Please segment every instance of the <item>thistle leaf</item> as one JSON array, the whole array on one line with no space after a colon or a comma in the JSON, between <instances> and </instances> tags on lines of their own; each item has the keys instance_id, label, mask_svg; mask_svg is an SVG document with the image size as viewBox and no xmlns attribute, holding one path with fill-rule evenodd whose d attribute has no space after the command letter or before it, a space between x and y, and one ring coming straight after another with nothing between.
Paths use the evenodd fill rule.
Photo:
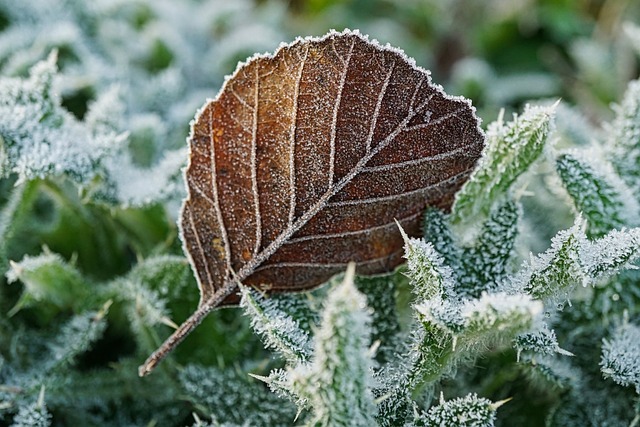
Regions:
<instances>
[{"instance_id":1,"label":"thistle leaf","mask_svg":"<svg viewBox=\"0 0 640 427\"><path fill-rule=\"evenodd\" d=\"M501 118L489 125L486 137L487 143L480 164L474 171L466 184L457 194L452 213L451 223L460 229L464 229L472 223L481 221L488 216L494 203L501 197L505 195L511 186L529 167L541 155L552 126L555 106L547 107L531 106L527 105L523 113L519 116L514 114L513 120L505 124Z\"/></svg>"},{"instance_id":2,"label":"thistle leaf","mask_svg":"<svg viewBox=\"0 0 640 427\"><path fill-rule=\"evenodd\" d=\"M610 159L615 169L632 190L636 196L640 201L640 80L636 80L629 83L621 104L614 107L616 116L613 122L609 125L608 130L610 137L607 145L611 147L610 152Z\"/></svg>"},{"instance_id":3,"label":"thistle leaf","mask_svg":"<svg viewBox=\"0 0 640 427\"><path fill-rule=\"evenodd\" d=\"M606 378L611 378L618 384L625 386L631 386L635 387L636 393L640 394L640 328L630 323L626 322L614 330L611 338L603 340L602 353L600 364L602 372Z\"/></svg>"},{"instance_id":4,"label":"thistle leaf","mask_svg":"<svg viewBox=\"0 0 640 427\"><path fill-rule=\"evenodd\" d=\"M369 349L370 333L370 319L364 295L360 294L354 285L354 264L347 271L343 283L329 293L322 316L321 324L315 336L314 353L310 364L300 366L289 374L293 390L307 401L312 411L309 425L318 426L370 426L375 424L376 407L373 400L372 390L374 385L373 372L374 363Z\"/></svg>"},{"instance_id":5,"label":"thistle leaf","mask_svg":"<svg viewBox=\"0 0 640 427\"><path fill-rule=\"evenodd\" d=\"M241 290L242 294L241 306L251 319L251 326L263 339L266 346L275 350L282 354L286 361L293 366L306 362L311 358L312 344L308 333L300 327L297 321L280 309L277 300L266 298L255 291L243 286Z\"/></svg>"},{"instance_id":6,"label":"thistle leaf","mask_svg":"<svg viewBox=\"0 0 640 427\"><path fill-rule=\"evenodd\" d=\"M640 213L640 206L627 186L615 173L610 166L602 161L597 153L582 153L575 151L561 154L556 161L556 168L578 212L582 213L588 222L588 237L601 237L611 230L637 224Z\"/></svg>"}]
</instances>

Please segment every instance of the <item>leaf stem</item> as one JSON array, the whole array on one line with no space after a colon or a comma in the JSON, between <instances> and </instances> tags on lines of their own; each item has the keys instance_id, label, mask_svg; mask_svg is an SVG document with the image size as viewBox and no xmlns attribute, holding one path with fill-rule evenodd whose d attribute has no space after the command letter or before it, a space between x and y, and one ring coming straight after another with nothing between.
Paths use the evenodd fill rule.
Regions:
<instances>
[{"instance_id":1,"label":"leaf stem","mask_svg":"<svg viewBox=\"0 0 640 427\"><path fill-rule=\"evenodd\" d=\"M197 310L178 327L163 343L156 351L152 353L138 369L139 376L143 377L151 373L160 362L167 357L170 352L179 344L203 321L206 316L224 301L237 287L234 280L229 280L207 300L200 304Z\"/></svg>"}]
</instances>

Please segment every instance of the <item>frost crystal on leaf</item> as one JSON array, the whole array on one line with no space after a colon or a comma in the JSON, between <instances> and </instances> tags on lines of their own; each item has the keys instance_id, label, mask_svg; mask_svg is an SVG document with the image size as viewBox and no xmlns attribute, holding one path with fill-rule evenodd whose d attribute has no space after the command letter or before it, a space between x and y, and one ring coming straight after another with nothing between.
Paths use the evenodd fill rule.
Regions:
<instances>
[{"instance_id":1,"label":"frost crystal on leaf","mask_svg":"<svg viewBox=\"0 0 640 427\"><path fill-rule=\"evenodd\" d=\"M614 167L623 179L635 193L636 197L640 199L640 80L636 80L629 83L627 90L620 105L613 107L616 115L614 120L607 129L610 136L609 140L606 144L611 145L611 161Z\"/></svg>"},{"instance_id":2,"label":"frost crystal on leaf","mask_svg":"<svg viewBox=\"0 0 640 427\"><path fill-rule=\"evenodd\" d=\"M368 426L375 425L376 408L373 399L372 389L374 385L373 372L374 363L369 349L370 327L370 317L366 303L366 299L356 288L353 283L354 265L350 265L343 282L329 293L322 316L321 324L315 336L314 354L310 364L300 366L289 373L289 378L296 393L307 400L312 412L310 425L319 426Z\"/></svg>"},{"instance_id":3,"label":"frost crystal on leaf","mask_svg":"<svg viewBox=\"0 0 640 427\"><path fill-rule=\"evenodd\" d=\"M575 205L576 210L584 215L588 223L588 232L590 237L601 237L612 229L621 228L628 225L637 224L640 213L640 206L632 193L623 181L619 178L610 165L603 160L601 153L592 150L586 152L572 151L561 154L556 161L556 168L569 194Z\"/></svg>"},{"instance_id":4,"label":"frost crystal on leaf","mask_svg":"<svg viewBox=\"0 0 640 427\"><path fill-rule=\"evenodd\" d=\"M288 362L293 365L306 362L311 357L312 344L307 332L302 329L296 320L280 309L277 299L266 298L250 288L243 286L241 288L242 296L241 305L244 309L246 314L251 318L251 326L263 339L266 346L280 352Z\"/></svg>"},{"instance_id":5,"label":"frost crystal on leaf","mask_svg":"<svg viewBox=\"0 0 640 427\"><path fill-rule=\"evenodd\" d=\"M22 180L65 174L80 183L87 183L97 172L98 166L102 161L120 148L125 137L106 127L102 113L95 113L92 124L80 122L60 106L60 98L53 91L53 81L56 71L56 54L51 54L47 60L39 63L32 68L29 79L0 78L0 142L2 146L2 160L1 171L4 176L13 172ZM103 102L97 102L95 106L104 106Z\"/></svg>"},{"instance_id":6,"label":"frost crystal on leaf","mask_svg":"<svg viewBox=\"0 0 640 427\"><path fill-rule=\"evenodd\" d=\"M487 399L479 397L475 394L469 394L467 396L446 401L442 397L439 405L431 407L427 412L419 415L414 421L416 426L433 427L455 426L458 427L493 427L496 414L496 410L502 402L494 403Z\"/></svg>"},{"instance_id":7,"label":"frost crystal on leaf","mask_svg":"<svg viewBox=\"0 0 640 427\"><path fill-rule=\"evenodd\" d=\"M486 145L479 165L474 171L468 181L457 194L453 209L452 221L457 227L481 220L487 217L494 202L507 193L510 187L517 179L541 154L552 126L555 105L550 107L532 106L527 105L522 115L514 115L513 120L505 124L501 116L494 122L489 125L486 136Z\"/></svg>"},{"instance_id":8,"label":"frost crystal on leaf","mask_svg":"<svg viewBox=\"0 0 640 427\"><path fill-rule=\"evenodd\" d=\"M605 377L611 378L617 383L624 386L631 386L635 387L636 393L640 394L640 328L634 324L628 323L624 323L615 330L609 339L603 339L602 354L600 364L601 370Z\"/></svg>"}]
</instances>

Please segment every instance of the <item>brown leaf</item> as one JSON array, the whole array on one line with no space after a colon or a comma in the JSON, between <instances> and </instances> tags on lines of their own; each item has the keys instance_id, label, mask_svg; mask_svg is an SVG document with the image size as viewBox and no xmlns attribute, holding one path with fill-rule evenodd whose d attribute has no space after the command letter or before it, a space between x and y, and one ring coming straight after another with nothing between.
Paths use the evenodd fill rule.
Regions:
<instances>
[{"instance_id":1,"label":"brown leaf","mask_svg":"<svg viewBox=\"0 0 640 427\"><path fill-rule=\"evenodd\" d=\"M449 209L454 196L474 167L483 149L483 136L473 109L467 100L448 96L430 81L430 75L397 50L379 45L356 32L331 33L319 39L300 39L279 49L273 56L258 56L239 66L223 87L217 98L206 104L193 123L190 139L190 162L186 172L188 195L181 214L182 240L199 282L201 297L199 309L158 352L171 350L214 307L238 303L237 284L242 283L270 292L300 291L318 286L355 260L360 275L388 272L401 262L403 241L394 219L411 235L419 234L421 215L427 205ZM147 373L165 354L155 353L141 369L141 374Z\"/></svg>"}]
</instances>

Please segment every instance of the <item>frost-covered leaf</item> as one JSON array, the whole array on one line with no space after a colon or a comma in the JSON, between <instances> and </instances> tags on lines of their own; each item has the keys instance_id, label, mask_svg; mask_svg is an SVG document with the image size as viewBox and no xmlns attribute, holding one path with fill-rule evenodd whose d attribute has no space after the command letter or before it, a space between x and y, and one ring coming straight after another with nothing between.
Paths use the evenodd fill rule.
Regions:
<instances>
[{"instance_id":1,"label":"frost-covered leaf","mask_svg":"<svg viewBox=\"0 0 640 427\"><path fill-rule=\"evenodd\" d=\"M81 183L85 183L92 179L98 171L98 167L104 159L110 156L121 147L124 137L105 126L99 124L105 121L96 119L101 115L96 112L95 119L91 124L80 122L62 108L60 99L53 91L53 80L56 73L56 54L51 54L48 59L34 66L28 78L0 78L0 135L2 146L3 163L0 167L0 171L4 177L10 173L16 173L21 180L64 174Z\"/></svg>"},{"instance_id":2,"label":"frost-covered leaf","mask_svg":"<svg viewBox=\"0 0 640 427\"><path fill-rule=\"evenodd\" d=\"M242 296L241 305L244 309L246 314L251 318L251 326L263 339L266 346L275 350L282 354L291 365L307 362L311 356L312 344L307 332L301 328L297 321L281 310L277 301L263 296L247 287L241 287Z\"/></svg>"},{"instance_id":3,"label":"frost-covered leaf","mask_svg":"<svg viewBox=\"0 0 640 427\"><path fill-rule=\"evenodd\" d=\"M458 246L452 230L449 223L449 215L446 215L442 210L433 208L428 208L425 213L424 222L424 240L432 244L437 253L441 255L448 266L453 269L456 273L460 274L462 266L460 265L462 253Z\"/></svg>"},{"instance_id":4,"label":"frost-covered leaf","mask_svg":"<svg viewBox=\"0 0 640 427\"><path fill-rule=\"evenodd\" d=\"M601 238L589 243L583 252L582 257L584 267L588 276L594 279L610 276L615 274L622 269L631 268L640 257L640 228L631 228L633 229L613 230L605 236Z\"/></svg>"},{"instance_id":5,"label":"frost-covered leaf","mask_svg":"<svg viewBox=\"0 0 640 427\"><path fill-rule=\"evenodd\" d=\"M497 409L503 402L494 403L487 399L479 397L475 394L471 394L464 397L445 401L441 395L440 404L432 407L425 413L420 414L414 421L416 426L433 427L453 426L460 427L493 427L494 425Z\"/></svg>"},{"instance_id":6,"label":"frost-covered leaf","mask_svg":"<svg viewBox=\"0 0 640 427\"><path fill-rule=\"evenodd\" d=\"M625 93L621 104L614 107L616 115L614 120L607 129L609 136L607 143L610 147L610 158L614 167L621 177L635 193L637 199L640 199L640 80L635 80L630 82Z\"/></svg>"},{"instance_id":7,"label":"frost-covered leaf","mask_svg":"<svg viewBox=\"0 0 640 427\"><path fill-rule=\"evenodd\" d=\"M553 237L550 248L544 253L532 258L530 262L515 279L516 286L538 299L543 299L554 297L567 298L570 293L576 285L585 283L589 280L581 264L581 255L583 248L586 244L586 237L584 233L584 223L579 216L574 226L567 230L560 231Z\"/></svg>"},{"instance_id":8,"label":"frost-covered leaf","mask_svg":"<svg viewBox=\"0 0 640 427\"><path fill-rule=\"evenodd\" d=\"M582 153L574 151L561 154L556 161L556 168L574 204L577 211L583 214L588 223L588 233L590 237L600 237L611 230L637 224L640 213L640 206L627 186L615 173L610 166L601 159L601 155L595 152Z\"/></svg>"},{"instance_id":9,"label":"frost-covered leaf","mask_svg":"<svg viewBox=\"0 0 640 427\"><path fill-rule=\"evenodd\" d=\"M136 166L131 159L123 155L113 157L105 161L105 166L113 186L114 198L124 205L135 206L141 206L175 197L184 193L184 187L182 183L182 170L185 164L187 155L184 149L166 151L161 159L156 163L147 167Z\"/></svg>"},{"instance_id":10,"label":"frost-covered leaf","mask_svg":"<svg viewBox=\"0 0 640 427\"><path fill-rule=\"evenodd\" d=\"M63 325L59 334L48 345L50 353L44 361L44 366L41 367L42 371L57 369L73 364L78 356L91 348L92 344L102 336L107 326L105 317L112 302L108 300L99 311L89 311L73 317L68 322Z\"/></svg>"},{"instance_id":11,"label":"frost-covered leaf","mask_svg":"<svg viewBox=\"0 0 640 427\"><path fill-rule=\"evenodd\" d=\"M294 406L271 393L257 381L253 380L247 375L231 368L221 370L213 368L188 365L180 374L180 382L186 393L193 401L202 406L214 419L218 419L231 424L269 427L274 426L291 426L296 416L296 410Z\"/></svg>"},{"instance_id":12,"label":"frost-covered leaf","mask_svg":"<svg viewBox=\"0 0 640 427\"><path fill-rule=\"evenodd\" d=\"M310 364L301 365L289 373L292 389L307 402L312 412L308 425L319 426L368 426L375 425L376 408L373 398L372 390L375 383L373 377L374 362L369 347L371 328L366 299L354 286L354 264L347 271L343 282L329 293L322 315L321 323L314 337L314 353Z\"/></svg>"},{"instance_id":13,"label":"frost-covered leaf","mask_svg":"<svg viewBox=\"0 0 640 427\"><path fill-rule=\"evenodd\" d=\"M21 406L12 421L11 427L47 427L51 425L52 414L48 410L44 398L44 387L42 387L37 401L27 405Z\"/></svg>"},{"instance_id":14,"label":"frost-covered leaf","mask_svg":"<svg viewBox=\"0 0 640 427\"><path fill-rule=\"evenodd\" d=\"M571 355L571 353L561 349L558 343L555 331L543 324L543 326L532 331L518 335L514 341L514 346L517 350L519 359L522 352L534 352L541 355L552 355L558 353L558 354Z\"/></svg>"},{"instance_id":15,"label":"frost-covered leaf","mask_svg":"<svg viewBox=\"0 0 640 427\"><path fill-rule=\"evenodd\" d=\"M537 299L566 299L577 285L585 286L594 284L599 280L613 275L626 268L631 268L640 256L640 228L613 230L604 237L591 241L586 238L584 221L578 216L572 228L558 232L552 240L551 247L544 253L534 257L512 278L507 286L512 293L523 290Z\"/></svg>"},{"instance_id":16,"label":"frost-covered leaf","mask_svg":"<svg viewBox=\"0 0 640 427\"><path fill-rule=\"evenodd\" d=\"M610 338L603 340L601 361L600 362L601 370L605 377L611 378L618 384L625 386L631 386L635 387L636 393L640 394L640 328L633 324L627 322L618 327L612 334Z\"/></svg>"},{"instance_id":17,"label":"frost-covered leaf","mask_svg":"<svg viewBox=\"0 0 640 427\"><path fill-rule=\"evenodd\" d=\"M89 298L90 289L86 280L74 266L63 259L60 255L48 251L36 257L26 256L19 262L10 262L11 268L6 275L8 283L19 281L24 284L25 288L20 299L11 312L12 314L23 308L25 308L37 303L43 303L51 304L57 308L62 310L71 308L77 311L85 305L85 299Z\"/></svg>"},{"instance_id":18,"label":"frost-covered leaf","mask_svg":"<svg viewBox=\"0 0 640 427\"><path fill-rule=\"evenodd\" d=\"M448 330L453 338L453 350L475 348L482 344L489 344L497 340L510 340L519 332L527 330L532 327L542 312L542 304L524 295L490 294L485 293L478 299L470 300L460 303L447 302L442 304L434 304L424 303L416 306L420 319L428 325L435 325L444 330Z\"/></svg>"},{"instance_id":19,"label":"frost-covered leaf","mask_svg":"<svg viewBox=\"0 0 640 427\"><path fill-rule=\"evenodd\" d=\"M417 301L425 301L433 299L447 298L453 294L455 285L453 272L450 267L445 265L442 257L437 253L432 244L426 242L422 239L410 238L401 229L405 243L405 257L407 260L407 276L409 277L413 292L416 296Z\"/></svg>"},{"instance_id":20,"label":"frost-covered leaf","mask_svg":"<svg viewBox=\"0 0 640 427\"><path fill-rule=\"evenodd\" d=\"M204 315L218 306L238 303L237 283L254 286L268 293L310 289L323 283L353 261L362 275L390 271L402 261L402 240L395 223L396 217L410 236L418 234L424 205L446 208L475 165L484 141L473 108L466 99L451 97L430 82L429 74L398 50L372 42L358 32L346 30L342 33L332 32L321 38L300 39L289 45L284 45L273 55L256 56L237 68L215 100L206 104L192 124L189 163L185 175L189 194L183 205L180 222L183 242L196 271L202 297L199 309L140 370L147 373Z\"/></svg>"},{"instance_id":21,"label":"frost-covered leaf","mask_svg":"<svg viewBox=\"0 0 640 427\"><path fill-rule=\"evenodd\" d=\"M472 174L468 181L456 195L451 222L458 227L483 220L488 216L493 205L499 198L505 195L511 186L517 179L541 154L552 126L555 106L545 107L527 105L521 115L514 115L513 120L505 124L501 116L497 121L490 124L488 128L486 137L487 143L479 166Z\"/></svg>"},{"instance_id":22,"label":"frost-covered leaf","mask_svg":"<svg viewBox=\"0 0 640 427\"><path fill-rule=\"evenodd\" d=\"M512 201L506 201L495 206L489 218L483 225L479 235L473 246L464 249L461 258L462 270L458 275L459 279L457 290L460 295L471 297L478 297L484 292L497 288L499 283L507 276L509 265L512 261L515 240L518 233L518 221L520 214L520 207Z\"/></svg>"}]
</instances>

